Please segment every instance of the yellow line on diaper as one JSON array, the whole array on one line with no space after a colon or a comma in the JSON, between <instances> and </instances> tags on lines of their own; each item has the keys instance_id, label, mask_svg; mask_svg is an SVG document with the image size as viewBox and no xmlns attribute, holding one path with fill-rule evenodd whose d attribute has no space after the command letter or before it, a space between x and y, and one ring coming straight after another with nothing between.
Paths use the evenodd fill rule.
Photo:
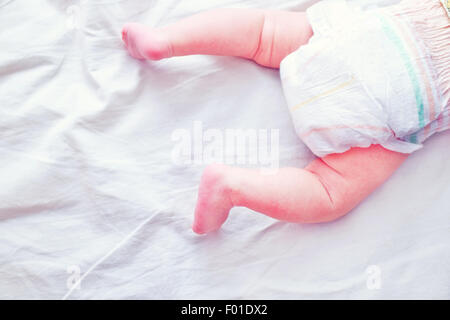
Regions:
<instances>
[{"instance_id":1,"label":"yellow line on diaper","mask_svg":"<svg viewBox=\"0 0 450 320\"><path fill-rule=\"evenodd\" d=\"M293 111L299 108L316 100L320 98L331 94L349 85L355 81L355 77L353 76L352 75L351 79L331 89L320 94L310 98L305 101L298 104L291 108Z\"/></svg>"}]
</instances>

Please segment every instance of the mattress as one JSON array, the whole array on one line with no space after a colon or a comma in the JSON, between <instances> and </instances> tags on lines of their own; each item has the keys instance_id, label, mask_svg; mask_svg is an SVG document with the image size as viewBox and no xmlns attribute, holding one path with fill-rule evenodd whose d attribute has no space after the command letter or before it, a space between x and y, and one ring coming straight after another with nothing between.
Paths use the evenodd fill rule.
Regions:
<instances>
[{"instance_id":1,"label":"mattress","mask_svg":"<svg viewBox=\"0 0 450 320\"><path fill-rule=\"evenodd\" d=\"M156 62L136 61L128 55L120 39L121 26L130 21L160 26L200 11L221 7L270 8L300 11L307 8L314 1L222 0L87 1L77 0L0 0L0 213L0 299L397 299L450 299L450 132L439 133L427 140L423 149L412 154L390 179L345 217L330 223L308 225L284 223L242 208L234 208L221 230L207 235L197 236L191 229L199 179L206 163L173 161L174 131L181 129L191 134L199 124L202 129L277 129L279 134L279 165L303 167L315 157L295 134L282 92L278 71L261 67L250 61L231 57L198 56L180 57ZM393 1L370 1L354 0L354 4L366 7L389 4Z\"/></svg>"}]
</instances>

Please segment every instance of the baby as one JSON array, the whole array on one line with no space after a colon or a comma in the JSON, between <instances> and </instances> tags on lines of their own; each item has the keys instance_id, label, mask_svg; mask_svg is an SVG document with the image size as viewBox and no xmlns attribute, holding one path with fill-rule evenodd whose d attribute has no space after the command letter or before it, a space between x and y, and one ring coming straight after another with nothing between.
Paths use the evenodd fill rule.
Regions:
<instances>
[{"instance_id":1,"label":"baby","mask_svg":"<svg viewBox=\"0 0 450 320\"><path fill-rule=\"evenodd\" d=\"M272 175L265 174L259 170L213 165L206 168L201 178L193 228L196 233L206 233L219 229L234 206L244 206L279 220L301 223L314 223L331 221L346 214L387 179L412 152L422 147L422 142L433 134L450 128L450 16L445 0L406 0L394 6L365 11L350 7L343 1L325 1L317 3L304 12L249 9L218 9L192 16L170 25L154 29L135 23L128 23L123 28L122 37L127 49L133 58L155 60L193 54L224 55L247 58L265 67L279 68L284 91L297 133L302 140L318 158L304 168L282 168Z\"/></svg>"}]
</instances>

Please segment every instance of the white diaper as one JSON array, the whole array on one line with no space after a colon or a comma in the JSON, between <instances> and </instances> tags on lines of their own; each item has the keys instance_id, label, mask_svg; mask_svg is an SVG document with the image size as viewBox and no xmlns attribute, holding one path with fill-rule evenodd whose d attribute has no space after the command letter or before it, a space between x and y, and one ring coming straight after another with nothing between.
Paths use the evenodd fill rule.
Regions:
<instances>
[{"instance_id":1,"label":"white diaper","mask_svg":"<svg viewBox=\"0 0 450 320\"><path fill-rule=\"evenodd\" d=\"M297 133L314 154L321 157L331 153L342 153L352 147L367 147L373 144L379 144L388 149L404 153L410 153L422 147L421 143L434 133L448 129L450 125L450 111L448 99L444 99L442 91L436 83L437 75L428 53L405 20L398 19L387 10L380 9L365 11L351 7L344 1L322 1L307 9L307 15L314 33L307 45L302 46L283 60L280 66L280 73L284 91Z\"/></svg>"}]
</instances>

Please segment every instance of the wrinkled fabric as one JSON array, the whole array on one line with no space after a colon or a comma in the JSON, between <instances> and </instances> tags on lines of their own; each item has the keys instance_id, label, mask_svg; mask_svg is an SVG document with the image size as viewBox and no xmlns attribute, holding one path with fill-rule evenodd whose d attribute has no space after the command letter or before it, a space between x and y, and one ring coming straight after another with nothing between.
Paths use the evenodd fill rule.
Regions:
<instances>
[{"instance_id":1,"label":"wrinkled fabric","mask_svg":"<svg viewBox=\"0 0 450 320\"><path fill-rule=\"evenodd\" d=\"M194 121L201 121L204 128L244 128L279 129L280 166L304 166L315 157L296 135L287 111L278 72L239 58L197 56L176 58L157 62L139 62L130 57L122 45L119 33L124 22L133 21L158 26L200 11L217 7L275 7L280 9L305 10L310 1L281 1L276 3L262 0L168 1L50 1L0 0L0 179L0 298L59 299L240 299L365 298L369 299L418 298L449 298L450 236L449 132L437 134L429 139L422 150L413 154L387 182L344 218L331 223L308 225L283 223L243 208L234 208L220 232L205 236L194 235L191 228L198 184L204 164L174 164L170 156L176 143L171 138L175 129L192 130ZM355 3L374 5L376 1Z\"/></svg>"}]
</instances>

